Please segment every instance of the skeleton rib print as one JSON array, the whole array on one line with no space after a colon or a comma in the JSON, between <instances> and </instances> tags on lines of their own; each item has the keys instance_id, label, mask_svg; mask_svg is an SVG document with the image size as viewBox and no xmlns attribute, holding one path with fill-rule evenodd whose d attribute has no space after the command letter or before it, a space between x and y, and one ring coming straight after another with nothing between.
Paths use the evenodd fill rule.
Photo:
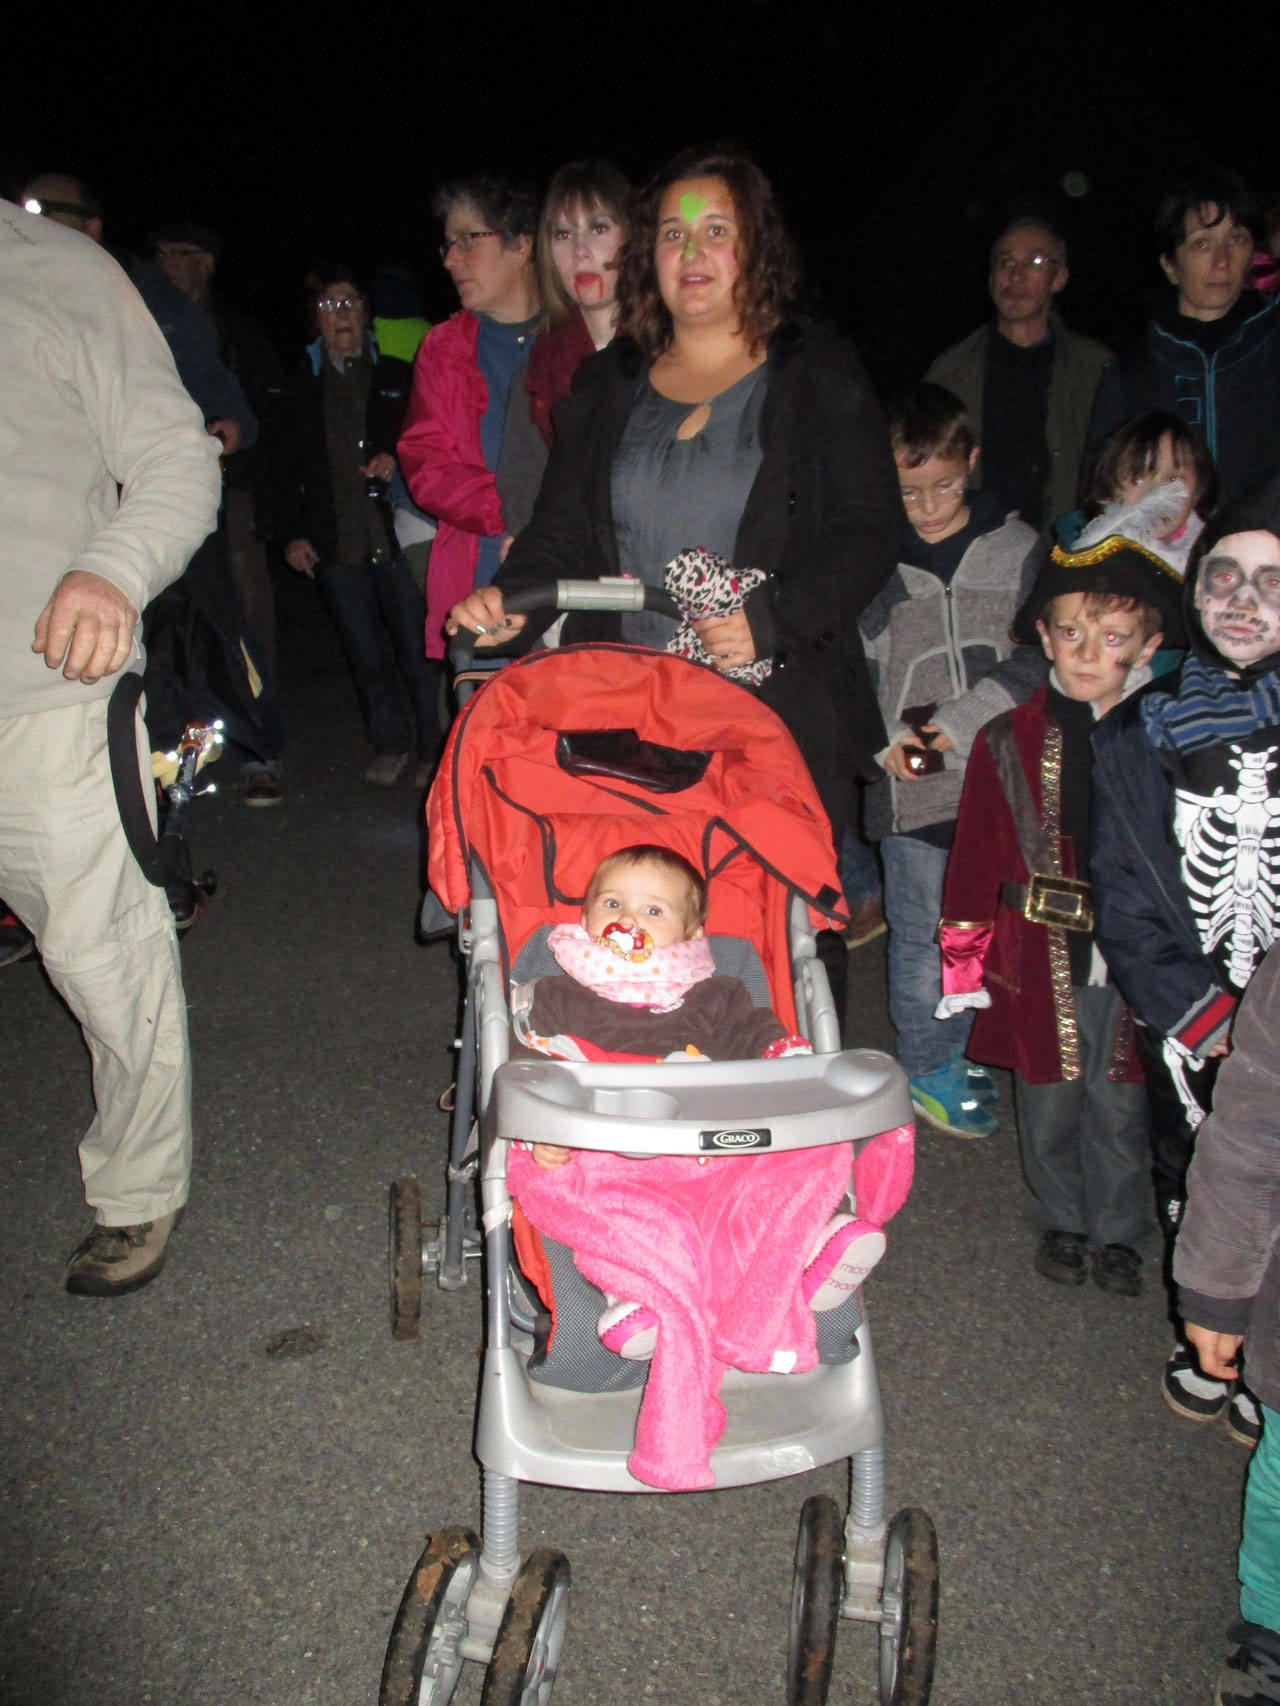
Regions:
<instances>
[{"instance_id":1,"label":"skeleton rib print","mask_svg":"<svg viewBox=\"0 0 1280 1706\"><path fill-rule=\"evenodd\" d=\"M1259 961L1276 938L1277 913L1280 909L1280 798L1272 795L1273 777L1280 767L1280 746L1248 751L1232 743L1228 762L1238 781L1234 793L1219 789L1210 795L1177 789L1173 832L1182 851L1182 877L1203 948L1234 987L1243 991Z\"/></svg>"}]
</instances>

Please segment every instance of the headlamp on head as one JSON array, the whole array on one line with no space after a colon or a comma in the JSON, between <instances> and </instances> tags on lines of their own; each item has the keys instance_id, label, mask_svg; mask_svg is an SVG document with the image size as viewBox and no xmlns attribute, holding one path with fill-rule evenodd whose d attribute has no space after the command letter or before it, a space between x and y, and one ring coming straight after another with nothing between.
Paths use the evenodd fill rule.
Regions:
<instances>
[{"instance_id":1,"label":"headlamp on head","mask_svg":"<svg viewBox=\"0 0 1280 1706\"><path fill-rule=\"evenodd\" d=\"M56 214L87 220L100 217L100 209L84 202L29 196L24 199L23 206L26 211L38 216L48 216Z\"/></svg>"}]
</instances>

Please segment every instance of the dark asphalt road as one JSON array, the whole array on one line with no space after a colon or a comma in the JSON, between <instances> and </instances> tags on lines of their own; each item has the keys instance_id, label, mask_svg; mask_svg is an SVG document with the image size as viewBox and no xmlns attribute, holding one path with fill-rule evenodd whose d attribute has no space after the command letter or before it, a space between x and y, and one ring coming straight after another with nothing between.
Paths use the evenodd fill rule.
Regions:
<instances>
[{"instance_id":1,"label":"dark asphalt road","mask_svg":"<svg viewBox=\"0 0 1280 1706\"><path fill-rule=\"evenodd\" d=\"M0 1701L185 1706L373 1702L393 1610L427 1529L479 1519L479 1478L470 1450L481 1327L479 1291L429 1295L422 1342L393 1343L387 1325L384 1224L388 1181L413 1170L438 1208L456 983L448 947L415 945L419 805L408 785L381 793L359 779L366 758L337 649L303 584L280 587L290 741L287 801L278 811L248 811L234 788L201 805L194 836L197 865L217 867L222 889L183 947L195 1063L197 1147L193 1196L166 1272L152 1288L113 1304L64 1294L61 1264L86 1227L74 1151L90 1110L87 1061L76 1029L32 961L0 971L0 1183L9 1206L12 1260L0 1297L4 1390L0 1448ZM921 1133L915 1189L867 1293L888 1416L889 1504L920 1503L936 1518L943 1558L937 1706L1200 1706L1209 1700L1234 1602L1234 1561L1245 1454L1224 1432L1174 1418L1158 1392L1168 1333L1158 1284L1136 1302L1058 1289L1036 1278L1007 1099L1000 1135L977 1144ZM523 1502L525 1543L567 1551L575 1580L557 1703L734 1706L781 1700L795 1520L808 1492L844 1492L839 1468L738 1493L624 1499L532 1489ZM854 955L851 1010L856 1041L886 1043L881 943ZM843 1627L831 1701L871 1706L876 1662L869 1632ZM457 1699L479 1699L474 1671Z\"/></svg>"}]
</instances>

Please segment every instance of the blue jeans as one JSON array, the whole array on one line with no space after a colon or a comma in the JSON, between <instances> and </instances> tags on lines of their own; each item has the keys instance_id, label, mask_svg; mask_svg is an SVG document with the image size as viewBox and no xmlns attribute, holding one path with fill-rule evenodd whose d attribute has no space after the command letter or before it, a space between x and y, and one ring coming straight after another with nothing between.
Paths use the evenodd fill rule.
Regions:
<instances>
[{"instance_id":1,"label":"blue jeans","mask_svg":"<svg viewBox=\"0 0 1280 1706\"><path fill-rule=\"evenodd\" d=\"M972 1012L941 1022L932 1017L941 995L941 957L935 938L941 914L943 883L949 852L907 835L888 834L879 843L884 873L884 907L889 930L888 963L890 1014L897 1033L897 1058L909 1077L921 1077L945 1065L954 1051L966 1045L972 1023Z\"/></svg>"},{"instance_id":2,"label":"blue jeans","mask_svg":"<svg viewBox=\"0 0 1280 1706\"><path fill-rule=\"evenodd\" d=\"M839 856L839 869L846 906L851 912L861 904L881 894L882 884L875 849L863 840L856 826L850 823L845 829Z\"/></svg>"},{"instance_id":3,"label":"blue jeans","mask_svg":"<svg viewBox=\"0 0 1280 1706\"><path fill-rule=\"evenodd\" d=\"M425 656L426 593L401 555L382 561L357 564L319 563L315 570L315 580L338 632L352 675L367 737L378 754L417 752L420 758L433 758L441 740L437 703L441 665Z\"/></svg>"}]
</instances>

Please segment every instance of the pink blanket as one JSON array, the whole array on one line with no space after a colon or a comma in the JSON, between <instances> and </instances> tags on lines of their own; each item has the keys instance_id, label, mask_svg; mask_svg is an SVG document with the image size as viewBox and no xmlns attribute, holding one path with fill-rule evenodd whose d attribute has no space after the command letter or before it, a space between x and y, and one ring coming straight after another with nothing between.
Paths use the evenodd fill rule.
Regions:
<instances>
[{"instance_id":1,"label":"pink blanket","mask_svg":"<svg viewBox=\"0 0 1280 1706\"><path fill-rule=\"evenodd\" d=\"M726 1424L718 1393L725 1366L767 1372L777 1351L795 1352L797 1373L816 1364L815 1320L800 1294L799 1281L815 1241L851 1182L852 1146L848 1143L815 1149L735 1158L658 1157L641 1161L581 1150L560 1168L539 1169L528 1151L513 1144L508 1161L508 1187L534 1228L572 1249L579 1271L601 1290L652 1308L660 1320L657 1342L628 1465L634 1477L670 1491L714 1486L709 1457Z\"/></svg>"}]
</instances>

